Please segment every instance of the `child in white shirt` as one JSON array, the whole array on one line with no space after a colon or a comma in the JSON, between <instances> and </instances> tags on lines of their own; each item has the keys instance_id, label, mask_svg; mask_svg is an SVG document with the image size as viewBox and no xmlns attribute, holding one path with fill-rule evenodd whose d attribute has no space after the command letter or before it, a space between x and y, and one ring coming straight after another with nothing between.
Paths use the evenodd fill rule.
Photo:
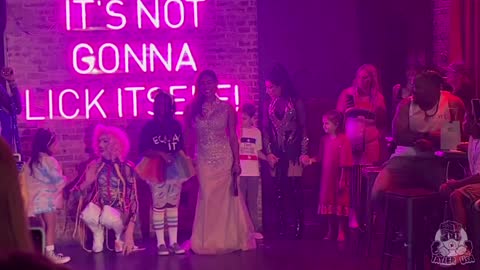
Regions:
<instances>
[{"instance_id":1,"label":"child in white shirt","mask_svg":"<svg viewBox=\"0 0 480 270\"><path fill-rule=\"evenodd\" d=\"M260 173L259 159L266 159L265 155L261 152L262 148L262 138L261 131L255 127L255 120L256 108L251 104L245 104L242 108L241 112L242 118L242 125L240 137L240 162L242 171L240 176L239 189L245 200L253 223L256 231L255 236L256 239L263 239L263 235L258 232L261 227L261 218L258 212L258 199L260 186L261 182Z\"/></svg>"}]
</instances>

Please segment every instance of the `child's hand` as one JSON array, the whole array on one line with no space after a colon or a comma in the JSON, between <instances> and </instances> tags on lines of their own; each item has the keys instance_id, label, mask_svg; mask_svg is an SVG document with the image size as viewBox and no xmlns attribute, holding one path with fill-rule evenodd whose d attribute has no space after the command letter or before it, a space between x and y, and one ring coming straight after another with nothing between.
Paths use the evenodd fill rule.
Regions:
<instances>
[{"instance_id":1,"label":"child's hand","mask_svg":"<svg viewBox=\"0 0 480 270\"><path fill-rule=\"evenodd\" d=\"M267 160L269 164L272 168L275 167L275 166L278 162L279 161L278 157L277 157L273 154L268 154L267 156Z\"/></svg>"},{"instance_id":2,"label":"child's hand","mask_svg":"<svg viewBox=\"0 0 480 270\"><path fill-rule=\"evenodd\" d=\"M300 158L300 162L305 166L311 165L312 163L312 159L307 155L302 155Z\"/></svg>"}]
</instances>

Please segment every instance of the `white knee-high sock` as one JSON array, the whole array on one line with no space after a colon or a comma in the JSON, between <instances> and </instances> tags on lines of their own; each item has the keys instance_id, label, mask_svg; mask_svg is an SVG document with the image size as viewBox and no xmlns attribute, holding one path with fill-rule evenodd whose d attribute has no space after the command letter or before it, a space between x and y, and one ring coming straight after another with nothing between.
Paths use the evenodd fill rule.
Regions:
<instances>
[{"instance_id":1,"label":"white knee-high sock","mask_svg":"<svg viewBox=\"0 0 480 270\"><path fill-rule=\"evenodd\" d=\"M165 245L164 231L165 227L165 209L157 209L153 208L152 217L153 225L153 229L155 230L157 241L157 246L164 245Z\"/></svg>"},{"instance_id":2,"label":"white knee-high sock","mask_svg":"<svg viewBox=\"0 0 480 270\"><path fill-rule=\"evenodd\" d=\"M178 226L178 208L176 207L174 208L170 208L166 209L166 216L168 228L169 238L170 245L172 245L177 242Z\"/></svg>"}]
</instances>

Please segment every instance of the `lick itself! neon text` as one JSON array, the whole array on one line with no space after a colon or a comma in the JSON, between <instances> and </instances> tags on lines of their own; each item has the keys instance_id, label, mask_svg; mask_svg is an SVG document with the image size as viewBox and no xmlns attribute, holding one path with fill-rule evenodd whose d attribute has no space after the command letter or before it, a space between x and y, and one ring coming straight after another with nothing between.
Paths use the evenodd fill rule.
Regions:
<instances>
[{"instance_id":1,"label":"lick itself! neon text","mask_svg":"<svg viewBox=\"0 0 480 270\"><path fill-rule=\"evenodd\" d=\"M136 86L129 86L115 89L64 89L59 91L51 89L44 91L40 94L28 89L25 92L25 113L26 120L33 121L37 121L59 119L85 119L98 118L102 119L117 118L133 118L140 117L144 118L153 115L152 109L155 95L161 88L156 86L152 87ZM195 93L195 86L179 85L174 85L165 90L175 97L177 108L176 115L183 115L187 103L191 101ZM220 84L218 96L220 100L226 101L234 103L237 111L240 99L240 91L238 85L225 84ZM40 112L34 108L45 107L49 108Z\"/></svg>"}]
</instances>

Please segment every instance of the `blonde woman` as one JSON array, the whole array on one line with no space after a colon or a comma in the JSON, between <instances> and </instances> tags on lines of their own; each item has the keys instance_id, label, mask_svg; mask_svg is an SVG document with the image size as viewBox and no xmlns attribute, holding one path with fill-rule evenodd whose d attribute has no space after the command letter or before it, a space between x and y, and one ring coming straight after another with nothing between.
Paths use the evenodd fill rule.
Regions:
<instances>
[{"instance_id":1,"label":"blonde woman","mask_svg":"<svg viewBox=\"0 0 480 270\"><path fill-rule=\"evenodd\" d=\"M360 172L361 166L377 164L381 162L381 141L382 131L386 125L386 108L384 98L382 94L381 86L378 71L373 65L367 64L362 66L358 69L352 86L342 91L338 100L337 106L337 110L345 114L345 133L351 144L354 164L359 166L354 166L353 171L352 180L350 185L351 197L351 208L349 226L356 229L359 225L357 219L358 212L365 208L363 197L366 187L362 185Z\"/></svg>"},{"instance_id":2,"label":"blonde woman","mask_svg":"<svg viewBox=\"0 0 480 270\"><path fill-rule=\"evenodd\" d=\"M355 164L364 165L371 165L380 162L380 138L383 130L386 125L386 109L384 97L382 93L378 71L373 65L367 64L360 67L357 71L352 87L343 90L337 102L337 110L341 112L345 113L345 124L346 134L352 145Z\"/></svg>"}]
</instances>

